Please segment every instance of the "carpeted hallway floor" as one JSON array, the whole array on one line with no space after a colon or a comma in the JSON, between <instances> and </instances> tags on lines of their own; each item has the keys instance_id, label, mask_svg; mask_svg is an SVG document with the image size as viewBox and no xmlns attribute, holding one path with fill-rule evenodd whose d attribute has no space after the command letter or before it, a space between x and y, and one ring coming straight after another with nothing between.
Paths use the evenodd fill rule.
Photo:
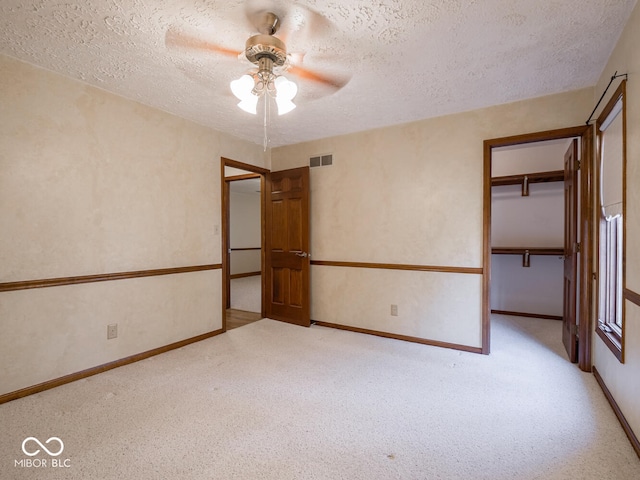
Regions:
<instances>
[{"instance_id":1,"label":"carpeted hallway floor","mask_svg":"<svg viewBox=\"0 0 640 480\"><path fill-rule=\"evenodd\" d=\"M0 406L0 477L4 479L381 479L582 479L640 479L640 462L592 375L583 373L567 361L560 343L560 322L495 316L493 320L493 354L484 356L314 326L308 329L265 319L172 352ZM42 440L58 436L64 443L64 451L58 458L67 467L16 467L16 460L27 458L20 447L29 435ZM31 458L52 460L43 452Z\"/></svg>"}]
</instances>

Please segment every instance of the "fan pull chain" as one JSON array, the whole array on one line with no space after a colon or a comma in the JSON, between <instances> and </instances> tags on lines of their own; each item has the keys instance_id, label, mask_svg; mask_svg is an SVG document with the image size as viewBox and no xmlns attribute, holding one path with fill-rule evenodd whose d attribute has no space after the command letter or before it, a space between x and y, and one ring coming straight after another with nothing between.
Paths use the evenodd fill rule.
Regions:
<instances>
[{"instance_id":1,"label":"fan pull chain","mask_svg":"<svg viewBox=\"0 0 640 480\"><path fill-rule=\"evenodd\" d=\"M269 99L267 95L265 95L265 103L264 101L265 106L264 110L263 129L264 133L263 138L263 151L265 152L267 151L268 141L268 113L270 106L270 104Z\"/></svg>"}]
</instances>

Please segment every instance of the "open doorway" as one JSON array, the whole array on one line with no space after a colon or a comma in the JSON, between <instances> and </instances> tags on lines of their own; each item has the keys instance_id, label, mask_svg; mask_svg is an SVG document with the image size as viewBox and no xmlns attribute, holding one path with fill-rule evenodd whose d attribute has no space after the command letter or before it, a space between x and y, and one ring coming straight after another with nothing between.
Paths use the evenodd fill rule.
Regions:
<instances>
[{"instance_id":1,"label":"open doorway","mask_svg":"<svg viewBox=\"0 0 640 480\"><path fill-rule=\"evenodd\" d=\"M592 159L592 130L585 126L485 141L485 253L483 331L483 353L489 353L491 314L512 315L562 321L562 339L569 359L585 370L590 369L590 278L589 255L581 255L579 251L589 252L591 229L589 223L590 193L589 170L590 160L580 163L579 158Z\"/></svg>"},{"instance_id":2,"label":"open doorway","mask_svg":"<svg viewBox=\"0 0 640 480\"><path fill-rule=\"evenodd\" d=\"M563 272L565 220L564 209L564 182L563 157L573 139L561 139L494 148L492 153L491 244L492 251L491 312L499 314L556 320L563 321Z\"/></svg>"},{"instance_id":3,"label":"open doorway","mask_svg":"<svg viewBox=\"0 0 640 480\"><path fill-rule=\"evenodd\" d=\"M261 303L260 318L267 318L303 326L310 326L310 294L309 177L309 166L273 172L263 168L224 158L221 162L222 222L222 273L223 277L222 300L222 320L223 330L227 330L227 318L232 299L231 286L232 251L231 238L231 183L238 181L260 178L260 251ZM238 252L244 251L244 247L237 247ZM249 250L256 249L250 245Z\"/></svg>"},{"instance_id":4,"label":"open doorway","mask_svg":"<svg viewBox=\"0 0 640 480\"><path fill-rule=\"evenodd\" d=\"M268 171L257 167L222 158L223 197L223 280L225 285L223 303L223 329L228 330L240 327L264 318L263 285L264 255L264 177Z\"/></svg>"}]
</instances>

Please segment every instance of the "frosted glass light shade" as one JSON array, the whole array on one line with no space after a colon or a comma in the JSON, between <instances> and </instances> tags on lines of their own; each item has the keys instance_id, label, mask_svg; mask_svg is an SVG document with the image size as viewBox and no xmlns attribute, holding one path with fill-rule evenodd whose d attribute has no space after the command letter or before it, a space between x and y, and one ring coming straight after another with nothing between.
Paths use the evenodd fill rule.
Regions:
<instances>
[{"instance_id":1,"label":"frosted glass light shade","mask_svg":"<svg viewBox=\"0 0 640 480\"><path fill-rule=\"evenodd\" d=\"M244 75L236 80L230 81L230 86L233 93L240 101L238 105L243 111L253 114L257 114L257 105L259 97L252 93L254 86L254 79L249 75Z\"/></svg>"},{"instance_id":2,"label":"frosted glass light shade","mask_svg":"<svg viewBox=\"0 0 640 480\"><path fill-rule=\"evenodd\" d=\"M244 100L250 96L254 86L254 82L253 78L249 75L244 75L237 79L230 82L230 87L234 95L240 100Z\"/></svg>"},{"instance_id":3,"label":"frosted glass light shade","mask_svg":"<svg viewBox=\"0 0 640 480\"><path fill-rule=\"evenodd\" d=\"M243 76L230 82L230 87L233 93L240 101L238 105L243 111L253 114L257 114L257 104L261 96L267 91L269 96L274 97L277 105L279 116L291 111L297 106L291 101L297 95L297 85L283 76L277 77L270 86L265 86L260 83L256 86L256 81L252 75L244 75ZM260 88L262 86L266 88Z\"/></svg>"},{"instance_id":4,"label":"frosted glass light shade","mask_svg":"<svg viewBox=\"0 0 640 480\"><path fill-rule=\"evenodd\" d=\"M296 108L296 106L292 101L287 99L283 99L279 97L276 97L276 102L278 110L278 114L281 115L285 114Z\"/></svg>"},{"instance_id":5,"label":"frosted glass light shade","mask_svg":"<svg viewBox=\"0 0 640 480\"><path fill-rule=\"evenodd\" d=\"M279 115L285 114L297 107L291 100L297 95L297 85L291 81L280 75L274 82L277 94L275 98Z\"/></svg>"},{"instance_id":6,"label":"frosted glass light shade","mask_svg":"<svg viewBox=\"0 0 640 480\"><path fill-rule=\"evenodd\" d=\"M250 93L248 97L242 100L238 103L238 107L245 111L245 112L253 114L257 114L257 105L259 97L255 95Z\"/></svg>"}]
</instances>

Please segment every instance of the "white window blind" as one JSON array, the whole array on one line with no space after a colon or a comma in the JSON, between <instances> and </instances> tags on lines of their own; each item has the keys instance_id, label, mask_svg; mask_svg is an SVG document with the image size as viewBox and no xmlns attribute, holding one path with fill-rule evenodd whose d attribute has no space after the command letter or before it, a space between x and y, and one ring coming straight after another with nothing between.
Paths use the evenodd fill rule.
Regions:
<instances>
[{"instance_id":1,"label":"white window blind","mask_svg":"<svg viewBox=\"0 0 640 480\"><path fill-rule=\"evenodd\" d=\"M600 127L601 135L601 203L603 214L607 220L622 215L623 189L623 116L620 114L622 109L622 97L607 117Z\"/></svg>"}]
</instances>

